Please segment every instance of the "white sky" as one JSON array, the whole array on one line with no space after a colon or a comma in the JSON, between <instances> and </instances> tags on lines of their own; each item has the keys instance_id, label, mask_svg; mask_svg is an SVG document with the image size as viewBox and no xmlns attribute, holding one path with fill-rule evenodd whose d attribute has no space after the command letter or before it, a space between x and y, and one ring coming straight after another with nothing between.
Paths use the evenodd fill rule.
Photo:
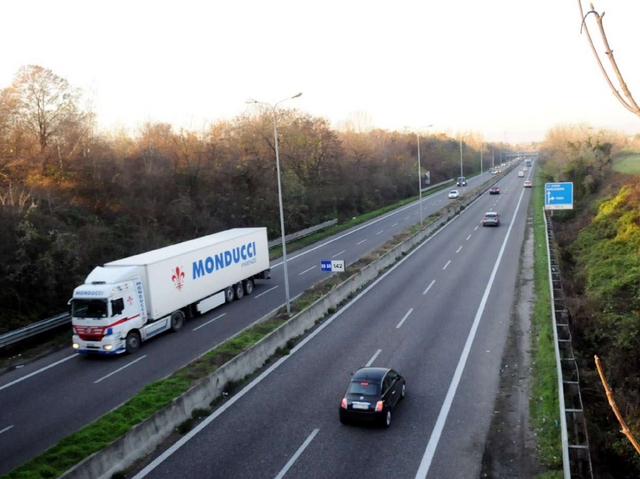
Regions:
<instances>
[{"instance_id":1,"label":"white sky","mask_svg":"<svg viewBox=\"0 0 640 479\"><path fill-rule=\"evenodd\" d=\"M489 141L541 141L549 128L561 124L585 122L593 126L634 134L640 132L640 119L617 102L599 71L584 34L580 35L580 18L577 0L301 0L108 0L0 0L0 89L9 86L19 67L37 63L92 94L100 125L105 128L121 125L136 130L144 121L162 121L196 130L218 119L230 119L251 107L244 104L247 97L273 103L301 91L304 95L283 105L329 119L335 126L357 112L365 112L377 128L398 129L434 124L434 132L474 131ZM592 0L604 17L609 40L630 89L640 102L640 29L636 28L640 12L639 0ZM597 37L595 23L590 21L592 36ZM586 12L589 0L582 0Z\"/></svg>"}]
</instances>

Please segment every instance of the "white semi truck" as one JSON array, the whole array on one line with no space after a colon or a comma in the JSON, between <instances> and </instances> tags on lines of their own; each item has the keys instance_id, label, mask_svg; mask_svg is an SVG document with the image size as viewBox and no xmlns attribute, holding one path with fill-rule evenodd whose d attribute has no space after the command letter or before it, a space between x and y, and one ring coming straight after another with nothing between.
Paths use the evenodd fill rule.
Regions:
<instances>
[{"instance_id":1,"label":"white semi truck","mask_svg":"<svg viewBox=\"0 0 640 479\"><path fill-rule=\"evenodd\" d=\"M143 341L169 329L176 331L182 328L185 320L252 293L255 279L270 279L268 243L266 228L236 228L107 263L93 270L83 284L76 288L70 301L73 332L73 347L78 353L107 355L136 352Z\"/></svg>"}]
</instances>

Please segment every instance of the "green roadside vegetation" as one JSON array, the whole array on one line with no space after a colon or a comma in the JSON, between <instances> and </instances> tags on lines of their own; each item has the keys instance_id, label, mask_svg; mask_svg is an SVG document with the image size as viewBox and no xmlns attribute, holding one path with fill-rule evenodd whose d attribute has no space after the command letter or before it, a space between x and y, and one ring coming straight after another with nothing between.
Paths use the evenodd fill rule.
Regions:
<instances>
[{"instance_id":1,"label":"green roadside vegetation","mask_svg":"<svg viewBox=\"0 0 640 479\"><path fill-rule=\"evenodd\" d=\"M635 174L640 173L640 153L634 152L628 152L630 153L625 153L613 159L613 170L620 173L627 174Z\"/></svg>"},{"instance_id":2,"label":"green roadside vegetation","mask_svg":"<svg viewBox=\"0 0 640 479\"><path fill-rule=\"evenodd\" d=\"M532 424L536 432L538 459L549 471L537 477L539 479L562 479L562 456L558 390L553 327L551 319L551 302L545 227L543 210L544 204L544 178L540 176L538 167L530 207L533 213L535 302L532 320L532 345L531 349L532 379L530 406Z\"/></svg>"}]
</instances>

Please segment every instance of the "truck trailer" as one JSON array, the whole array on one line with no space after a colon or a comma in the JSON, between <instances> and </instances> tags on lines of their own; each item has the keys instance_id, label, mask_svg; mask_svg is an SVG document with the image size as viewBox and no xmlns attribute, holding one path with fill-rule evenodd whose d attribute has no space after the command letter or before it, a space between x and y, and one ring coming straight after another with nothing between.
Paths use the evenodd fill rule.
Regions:
<instances>
[{"instance_id":1,"label":"truck trailer","mask_svg":"<svg viewBox=\"0 0 640 479\"><path fill-rule=\"evenodd\" d=\"M268 242L266 228L236 228L107 263L94 269L82 284L76 288L70 301L73 332L73 347L78 353L107 355L136 352L143 341L168 330L179 331L187 320L221 305L241 298L252 293L256 279L270 279Z\"/></svg>"}]
</instances>

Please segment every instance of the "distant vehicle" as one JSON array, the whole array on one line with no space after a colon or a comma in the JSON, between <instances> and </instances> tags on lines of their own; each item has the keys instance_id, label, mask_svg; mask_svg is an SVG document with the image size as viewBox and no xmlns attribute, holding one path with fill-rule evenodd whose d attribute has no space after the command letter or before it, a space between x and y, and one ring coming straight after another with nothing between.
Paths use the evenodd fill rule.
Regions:
<instances>
[{"instance_id":1,"label":"distant vehicle","mask_svg":"<svg viewBox=\"0 0 640 479\"><path fill-rule=\"evenodd\" d=\"M347 424L352 421L370 421L378 423L384 427L390 427L392 411L398 403L406 394L406 385L405 380L399 373L392 369L372 367L364 367L355 372L350 381L346 392L340 404L339 415L341 424Z\"/></svg>"},{"instance_id":2,"label":"distant vehicle","mask_svg":"<svg viewBox=\"0 0 640 479\"><path fill-rule=\"evenodd\" d=\"M499 226L500 224L500 218L498 213L496 212L486 212L482 220L483 227L486 226Z\"/></svg>"},{"instance_id":3,"label":"distant vehicle","mask_svg":"<svg viewBox=\"0 0 640 479\"><path fill-rule=\"evenodd\" d=\"M499 187L495 186L494 186L489 189L489 194L493 195L494 194L500 194L500 190Z\"/></svg>"},{"instance_id":4,"label":"distant vehicle","mask_svg":"<svg viewBox=\"0 0 640 479\"><path fill-rule=\"evenodd\" d=\"M232 229L107 263L94 269L82 285L76 287L70 300L73 332L73 347L78 353L106 355L137 352L142 342L164 331L181 329L186 319L197 316L225 303L252 293L255 279L270 279L268 240L266 227Z\"/></svg>"},{"instance_id":5,"label":"distant vehicle","mask_svg":"<svg viewBox=\"0 0 640 479\"><path fill-rule=\"evenodd\" d=\"M518 177L524 177L525 175L524 176L524 171L519 171L518 173Z\"/></svg>"},{"instance_id":6,"label":"distant vehicle","mask_svg":"<svg viewBox=\"0 0 640 479\"><path fill-rule=\"evenodd\" d=\"M490 169L490 171L491 175L495 175L497 172L498 171L494 168Z\"/></svg>"},{"instance_id":7,"label":"distant vehicle","mask_svg":"<svg viewBox=\"0 0 640 479\"><path fill-rule=\"evenodd\" d=\"M458 177L457 181L457 185L458 187L463 186L467 186L467 181L465 177Z\"/></svg>"},{"instance_id":8,"label":"distant vehicle","mask_svg":"<svg viewBox=\"0 0 640 479\"><path fill-rule=\"evenodd\" d=\"M532 186L532 182L530 180L526 180L524 183L524 188L531 188Z\"/></svg>"},{"instance_id":9,"label":"distant vehicle","mask_svg":"<svg viewBox=\"0 0 640 479\"><path fill-rule=\"evenodd\" d=\"M525 162L525 166L530 167L532 166L532 160L530 159L526 159Z\"/></svg>"},{"instance_id":10,"label":"distant vehicle","mask_svg":"<svg viewBox=\"0 0 640 479\"><path fill-rule=\"evenodd\" d=\"M459 191L457 190L451 190L448 194L448 198L450 199L454 199L459 198Z\"/></svg>"},{"instance_id":11,"label":"distant vehicle","mask_svg":"<svg viewBox=\"0 0 640 479\"><path fill-rule=\"evenodd\" d=\"M528 169L526 166L522 168L522 170L523 172L528 170Z\"/></svg>"}]
</instances>

